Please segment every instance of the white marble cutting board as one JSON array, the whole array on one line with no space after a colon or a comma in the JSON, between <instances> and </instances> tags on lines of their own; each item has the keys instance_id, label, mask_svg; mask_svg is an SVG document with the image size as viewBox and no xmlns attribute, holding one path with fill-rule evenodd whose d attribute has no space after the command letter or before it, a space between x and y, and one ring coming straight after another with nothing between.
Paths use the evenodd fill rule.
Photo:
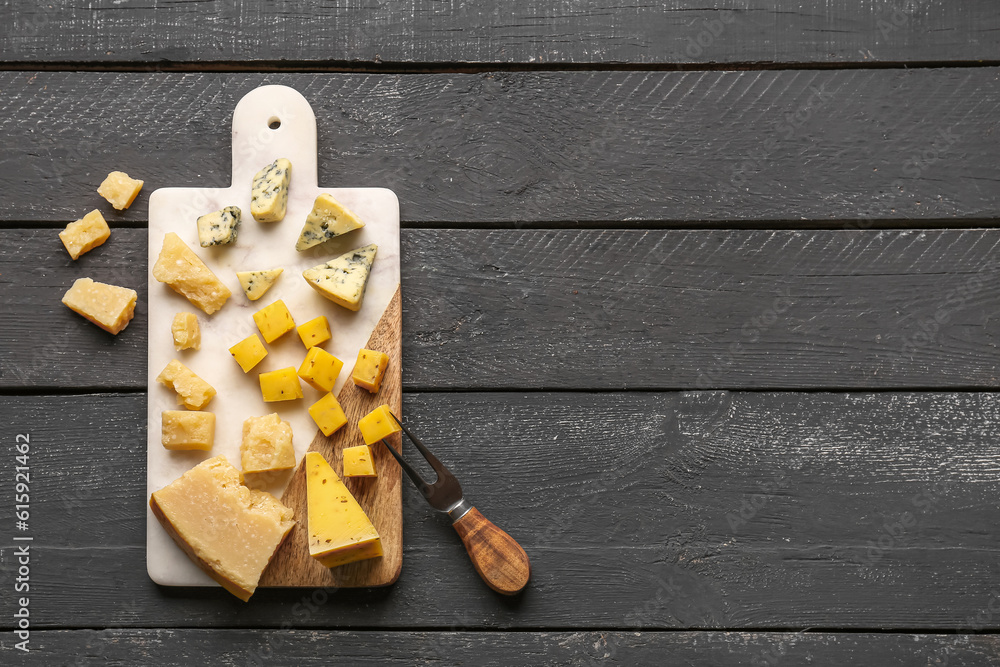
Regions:
<instances>
[{"instance_id":1,"label":"white marble cutting board","mask_svg":"<svg viewBox=\"0 0 1000 667\"><path fill-rule=\"evenodd\" d=\"M245 375L227 349L257 330L251 314L280 298L285 302L298 325L323 314L328 318L334 338L322 347L346 363L332 393L336 394L349 379L359 349L364 347L400 283L399 204L394 192L381 188L319 188L317 177L317 137L315 116L307 100L291 87L268 85L246 94L234 110L232 129L232 185L228 188L162 188L152 193L149 202L149 304L147 498L204 459L223 454L240 469L239 449L243 419L275 412L292 425L297 464L318 431L306 409L323 395L303 382L304 399L277 403L262 402L257 373L301 364L306 350L294 331L267 345L268 357ZM161 411L179 409L174 392L154 381L162 369L175 357L212 385L218 393L205 409L217 414L215 444L211 452L170 452L160 443ZM209 316L151 275L166 232L175 232L234 293L221 310ZM301 277L302 271L369 242L379 245L362 308L355 314L318 295ZM217 586L172 541L147 506L147 570L157 584L175 586ZM293 247L314 200L322 192L328 192L364 220L367 226L299 254ZM289 158L292 172L286 217L279 223L257 223L250 214L250 189L253 175L276 158ZM240 206L243 215L236 245L211 248L199 247L196 218L229 205ZM197 314L202 333L202 349L175 352L170 328L174 314L183 311ZM235 271L279 268L285 271L274 285L259 301L249 302L240 286ZM250 480L250 484L280 496L291 475L290 471L267 480Z\"/></svg>"}]
</instances>

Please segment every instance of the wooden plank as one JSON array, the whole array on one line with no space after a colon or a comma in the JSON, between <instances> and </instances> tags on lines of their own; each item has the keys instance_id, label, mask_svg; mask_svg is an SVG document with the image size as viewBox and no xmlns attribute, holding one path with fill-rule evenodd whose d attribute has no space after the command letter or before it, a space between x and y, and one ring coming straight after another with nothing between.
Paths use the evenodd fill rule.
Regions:
<instances>
[{"instance_id":1,"label":"wooden plank","mask_svg":"<svg viewBox=\"0 0 1000 667\"><path fill-rule=\"evenodd\" d=\"M406 224L460 223L464 225L541 223L693 226L708 223L806 226L820 222L866 226L886 223L967 224L994 220L1000 197L1000 136L994 124L1000 101L1000 67L936 69L650 72L583 72L404 75L242 74L165 74L5 72L0 75L7 111L0 120L6 155L0 163L0 221L70 221L101 202L93 191L112 168L146 179L147 192L163 186L228 186L230 179L230 117L235 104L246 92L263 83L289 84L307 96L319 120L321 186L386 186L397 192ZM147 196L125 214L109 214L111 220L144 221Z\"/></svg>"},{"instance_id":2,"label":"wooden plank","mask_svg":"<svg viewBox=\"0 0 1000 667\"><path fill-rule=\"evenodd\" d=\"M404 336L403 380L406 390L469 389L879 388L993 388L999 385L995 356L1000 340L998 230L784 231L762 230L493 230L409 229L402 232ZM142 388L146 363L145 304L141 299L137 319L115 339L59 304L64 289L82 275L135 288L144 295L145 230L117 228L108 243L72 263L51 228L0 230L0 306L8 316L0 319L0 386L11 388Z\"/></svg>"},{"instance_id":3,"label":"wooden plank","mask_svg":"<svg viewBox=\"0 0 1000 667\"><path fill-rule=\"evenodd\" d=\"M1000 639L995 635L951 635L807 632L803 633L773 632L491 632L487 633L306 630L228 630L170 629L142 630L112 629L93 631L37 631L31 635L30 654L22 655L8 641L0 646L0 656L23 665L50 665L74 655L79 662L135 663L186 666L196 664L291 665L295 666L328 665L333 654L339 663L355 665L411 665L435 660L446 664L512 667L546 665L600 664L609 666L647 664L735 666L785 664L913 666L919 664L991 667L1000 659Z\"/></svg>"},{"instance_id":4,"label":"wooden plank","mask_svg":"<svg viewBox=\"0 0 1000 667\"><path fill-rule=\"evenodd\" d=\"M404 563L397 584L377 590L261 590L245 605L218 589L158 589L145 574L145 506L143 442L144 398L141 394L0 398L8 443L19 433L31 434L32 498L31 616L34 629L69 627L273 627L283 621L299 627L472 628L877 628L993 631L1000 629L997 550L993 533L1000 487L995 449L1000 419L1000 395L993 393L543 393L407 394L403 414L432 450L456 472L470 501L523 544L533 562L533 578L525 594L513 601L487 593L445 517L433 514L411 487L404 489ZM7 590L13 576L11 504L0 505L0 588ZM5 613L0 625L12 628L13 616Z\"/></svg>"},{"instance_id":5,"label":"wooden plank","mask_svg":"<svg viewBox=\"0 0 1000 667\"><path fill-rule=\"evenodd\" d=\"M959 5L938 0L907 3L878 0L860 6L847 0L832 0L818 7L750 0L738 3L680 0L654 5L593 1L541 6L528 0L448 4L365 1L346 7L321 3L306 13L284 3L245 2L237 9L221 2L176 3L157 7L103 0L84 5L46 5L17 0L6 10L11 21L0 42L6 63L128 63L161 66L177 63L231 62L251 66L364 66L402 64L534 64L543 65L613 63L655 64L776 62L781 63L862 63L995 60L999 46L996 8L987 0L970 0Z\"/></svg>"}]
</instances>

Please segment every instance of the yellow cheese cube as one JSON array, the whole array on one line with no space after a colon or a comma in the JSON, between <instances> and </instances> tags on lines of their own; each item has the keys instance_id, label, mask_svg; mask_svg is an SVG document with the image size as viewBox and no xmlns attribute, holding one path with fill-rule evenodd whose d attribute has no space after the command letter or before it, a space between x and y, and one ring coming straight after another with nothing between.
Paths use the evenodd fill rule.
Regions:
<instances>
[{"instance_id":1,"label":"yellow cheese cube","mask_svg":"<svg viewBox=\"0 0 1000 667\"><path fill-rule=\"evenodd\" d=\"M162 248L153 268L153 275L155 279L166 284L208 314L212 314L221 308L232 293L191 249L183 242L177 234L170 232L165 235Z\"/></svg>"},{"instance_id":2,"label":"yellow cheese cube","mask_svg":"<svg viewBox=\"0 0 1000 667\"><path fill-rule=\"evenodd\" d=\"M345 477L377 477L372 453L369 445L361 445L357 446L343 449L343 473Z\"/></svg>"},{"instance_id":3,"label":"yellow cheese cube","mask_svg":"<svg viewBox=\"0 0 1000 667\"><path fill-rule=\"evenodd\" d=\"M137 297L135 290L93 281L89 278L81 278L76 280L60 301L72 310L108 332L116 334L123 330L133 318Z\"/></svg>"},{"instance_id":4,"label":"yellow cheese cube","mask_svg":"<svg viewBox=\"0 0 1000 667\"><path fill-rule=\"evenodd\" d=\"M263 399L266 403L299 399L303 397L301 386L294 367L290 367L260 374L259 379Z\"/></svg>"},{"instance_id":5,"label":"yellow cheese cube","mask_svg":"<svg viewBox=\"0 0 1000 667\"><path fill-rule=\"evenodd\" d=\"M297 332L300 338L307 349L317 346L331 339L331 334L328 321L325 316L319 316L297 327Z\"/></svg>"},{"instance_id":6,"label":"yellow cheese cube","mask_svg":"<svg viewBox=\"0 0 1000 667\"><path fill-rule=\"evenodd\" d=\"M343 362L333 355L318 347L312 347L308 351L306 356L298 371L298 376L315 389L328 392L332 390L343 366Z\"/></svg>"},{"instance_id":7,"label":"yellow cheese cube","mask_svg":"<svg viewBox=\"0 0 1000 667\"><path fill-rule=\"evenodd\" d=\"M172 360L157 377L157 381L174 390L178 396L178 403L183 404L188 410L202 410L216 394L216 390L205 381L177 360Z\"/></svg>"},{"instance_id":8,"label":"yellow cheese cube","mask_svg":"<svg viewBox=\"0 0 1000 667\"><path fill-rule=\"evenodd\" d=\"M321 454L317 452L308 452L305 457L305 469L307 485L308 539L310 555L325 566L330 568L357 561L382 556L383 552L378 533L360 505Z\"/></svg>"},{"instance_id":9,"label":"yellow cheese cube","mask_svg":"<svg viewBox=\"0 0 1000 667\"><path fill-rule=\"evenodd\" d=\"M113 170L99 186L97 192L118 210L128 209L143 186L144 181L130 178L126 173Z\"/></svg>"},{"instance_id":10,"label":"yellow cheese cube","mask_svg":"<svg viewBox=\"0 0 1000 667\"><path fill-rule=\"evenodd\" d=\"M231 347L229 351L245 373L252 369L269 354L255 333L250 336Z\"/></svg>"},{"instance_id":11,"label":"yellow cheese cube","mask_svg":"<svg viewBox=\"0 0 1000 667\"><path fill-rule=\"evenodd\" d=\"M282 300L278 300L253 314L253 318L257 326L267 343L270 343L295 328L295 323L290 313Z\"/></svg>"},{"instance_id":12,"label":"yellow cheese cube","mask_svg":"<svg viewBox=\"0 0 1000 667\"><path fill-rule=\"evenodd\" d=\"M280 418L278 414L272 414L260 417L250 417L243 422L242 441L240 449L242 468L245 473L253 473L293 468L295 463L292 428L290 424Z\"/></svg>"},{"instance_id":13,"label":"yellow cheese cube","mask_svg":"<svg viewBox=\"0 0 1000 667\"><path fill-rule=\"evenodd\" d=\"M336 398L331 393L327 393L318 401L309 408L308 412L323 434L329 436L347 423L347 418L342 408Z\"/></svg>"},{"instance_id":14,"label":"yellow cheese cube","mask_svg":"<svg viewBox=\"0 0 1000 667\"><path fill-rule=\"evenodd\" d=\"M104 243L110 237L110 229L99 210L94 210L86 215L81 219L71 223L58 235L74 261L83 254Z\"/></svg>"},{"instance_id":15,"label":"yellow cheese cube","mask_svg":"<svg viewBox=\"0 0 1000 667\"><path fill-rule=\"evenodd\" d=\"M241 473L221 455L204 461L167 486L151 494L149 504L154 514L171 537L199 567L231 593L246 602L254 592L262 573L278 548L294 526L293 511L269 493L243 486Z\"/></svg>"},{"instance_id":16,"label":"yellow cheese cube","mask_svg":"<svg viewBox=\"0 0 1000 667\"><path fill-rule=\"evenodd\" d=\"M401 428L392 415L388 405L383 404L359 420L358 425L366 444L371 445L391 435L401 432Z\"/></svg>"},{"instance_id":17,"label":"yellow cheese cube","mask_svg":"<svg viewBox=\"0 0 1000 667\"><path fill-rule=\"evenodd\" d=\"M377 393L379 389L389 360L386 354L376 351L360 349L356 364L352 373L352 378L355 385L362 387L373 393Z\"/></svg>"},{"instance_id":18,"label":"yellow cheese cube","mask_svg":"<svg viewBox=\"0 0 1000 667\"><path fill-rule=\"evenodd\" d=\"M180 411L164 410L161 416L161 442L164 448L171 450L196 450L209 451L213 445L216 417L214 413L198 411Z\"/></svg>"},{"instance_id":19,"label":"yellow cheese cube","mask_svg":"<svg viewBox=\"0 0 1000 667\"><path fill-rule=\"evenodd\" d=\"M200 329L196 315L188 312L181 312L176 314L171 326L171 330L175 348L178 351L189 349L199 350L201 341Z\"/></svg>"}]
</instances>

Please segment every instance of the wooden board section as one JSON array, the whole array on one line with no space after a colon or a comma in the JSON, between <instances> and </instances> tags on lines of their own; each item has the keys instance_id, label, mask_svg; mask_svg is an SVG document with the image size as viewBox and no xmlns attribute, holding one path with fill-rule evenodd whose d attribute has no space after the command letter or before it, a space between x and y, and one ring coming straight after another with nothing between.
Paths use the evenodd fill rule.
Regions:
<instances>
[{"instance_id":1,"label":"wooden board section","mask_svg":"<svg viewBox=\"0 0 1000 667\"><path fill-rule=\"evenodd\" d=\"M654 65L728 63L841 63L934 62L996 60L1000 47L997 14L991 0L968 0L960 4L938 0L924 0L914 5L886 0L860 4L844 0L830 0L818 6L750 0L740 2L679 0L643 5L612 0L588 0L571 3L540 5L529 0L493 0L442 5L431 2L378 2L367 0L352 4L349 11L338 5L319 4L306 13L256 0L241 3L239 10L223 3L198 2L151 6L101 0L85 5L48 5L16 0L7 8L10 24L0 40L4 63L54 63L170 67L224 63L231 67L377 67L430 64L456 67L466 64L560 66L591 64Z\"/></svg>"},{"instance_id":2,"label":"wooden board section","mask_svg":"<svg viewBox=\"0 0 1000 667\"><path fill-rule=\"evenodd\" d=\"M915 665L946 665L968 667L993 667L1000 658L1000 638L994 635L962 634L958 635L803 632L493 632L423 632L304 630L199 630L133 630L113 629L97 631L33 631L30 655L17 654L8 641L0 646L0 656L18 664L48 666L70 654L85 662L139 663L184 667L193 664L236 664L304 667L329 665L330 658L322 654L333 646L339 659L357 666L407 665L436 660L449 664L489 667L535 667L539 665L599 664L609 667L643 665L711 665L715 667L742 667L746 665L879 665L883 667L911 667Z\"/></svg>"},{"instance_id":3,"label":"wooden board section","mask_svg":"<svg viewBox=\"0 0 1000 667\"><path fill-rule=\"evenodd\" d=\"M467 497L522 544L533 561L533 579L524 595L512 601L487 593L446 517L436 514L413 488L403 489L405 565L395 586L375 590L322 588L259 590L247 605L218 589L158 588L146 576L143 469L144 395L132 394L0 398L9 434L29 432L37 447L31 464L41 472L33 486L32 629L75 627L275 627L275 618L298 627L488 629L823 628L999 630L996 545L1000 481L995 438L1000 426L1000 393L568 392L407 393L402 415L461 480ZM0 536L10 545L12 505L0 506ZM0 566L0 590L8 586L14 565L5 546ZM11 628L15 619L9 614L0 627ZM127 600L107 591L128 591Z\"/></svg>"},{"instance_id":4,"label":"wooden board section","mask_svg":"<svg viewBox=\"0 0 1000 667\"><path fill-rule=\"evenodd\" d=\"M1000 137L995 121L1000 104L1000 68L689 72L585 72L394 75L252 74L0 73L7 111L0 121L9 160L0 162L0 221L72 221L97 204L94 189L112 168L143 176L150 191L163 186L225 187L229 185L229 119L236 100L262 83L280 83L294 87L312 101L319 123L319 182L340 187L378 186L392 189L400 199L402 220L411 225L451 223L455 226L589 225L594 226L809 226L817 223L852 228L893 225L994 225L1000 203ZM145 196L123 214L107 212L110 222L146 220ZM36 186L24 187L26 173Z\"/></svg>"},{"instance_id":5,"label":"wooden board section","mask_svg":"<svg viewBox=\"0 0 1000 667\"><path fill-rule=\"evenodd\" d=\"M374 479L343 478L346 485L365 511L381 537L383 556L334 568L327 568L309 555L306 482L303 457L280 500L292 509L299 520L262 575L260 583L261 587L336 587L385 586L395 582L400 573L403 549L402 540L401 471L397 462L380 444L371 447L378 477ZM383 403L388 403L396 415L402 414L402 377L401 296L398 288L365 348L385 352L390 358L379 393L373 394L348 382L337 395L348 421L347 425L329 437L318 432L308 450L321 453L338 475L342 475L342 452L344 448L365 444L357 425L358 420ZM388 439L400 451L400 438L398 434Z\"/></svg>"},{"instance_id":6,"label":"wooden board section","mask_svg":"<svg viewBox=\"0 0 1000 667\"><path fill-rule=\"evenodd\" d=\"M401 233L404 328L404 387L408 390L766 388L994 388L1000 385L996 349L1000 342L1000 267L997 263L1000 230L608 230L501 230L407 229ZM62 293L80 274L146 291L142 273L133 275L121 257L145 269L145 230L115 228L108 243L72 263L52 229L0 230L0 331L0 386L14 393L22 389L142 388L146 369L144 299L139 301L139 316L117 338L106 334L59 304Z\"/></svg>"}]
</instances>

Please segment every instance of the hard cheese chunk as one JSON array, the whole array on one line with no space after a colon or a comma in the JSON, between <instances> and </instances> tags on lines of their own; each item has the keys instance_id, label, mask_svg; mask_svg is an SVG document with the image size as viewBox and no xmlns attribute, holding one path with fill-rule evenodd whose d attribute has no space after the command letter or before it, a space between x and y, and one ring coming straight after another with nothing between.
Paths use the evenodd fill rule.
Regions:
<instances>
[{"instance_id":1,"label":"hard cheese chunk","mask_svg":"<svg viewBox=\"0 0 1000 667\"><path fill-rule=\"evenodd\" d=\"M264 402L275 402L299 399L303 397L300 381L293 367L290 367L259 374L259 381Z\"/></svg>"},{"instance_id":2,"label":"hard cheese chunk","mask_svg":"<svg viewBox=\"0 0 1000 667\"><path fill-rule=\"evenodd\" d=\"M362 387L373 393L378 393L389 360L387 355L378 351L360 349L352 374L352 378L355 385Z\"/></svg>"},{"instance_id":3,"label":"hard cheese chunk","mask_svg":"<svg viewBox=\"0 0 1000 667\"><path fill-rule=\"evenodd\" d=\"M280 158L265 167L255 175L252 182L251 199L251 215L259 222L277 222L283 219L286 211L288 195L288 189L292 166L289 160Z\"/></svg>"},{"instance_id":4,"label":"hard cheese chunk","mask_svg":"<svg viewBox=\"0 0 1000 667\"><path fill-rule=\"evenodd\" d=\"M326 263L309 269L303 272L303 276L312 288L328 299L354 312L360 309L377 249L374 243L348 252Z\"/></svg>"},{"instance_id":5,"label":"hard cheese chunk","mask_svg":"<svg viewBox=\"0 0 1000 667\"><path fill-rule=\"evenodd\" d=\"M236 242L242 213L240 208L235 206L229 206L220 210L201 216L197 220L197 225L200 247L207 247L232 244Z\"/></svg>"},{"instance_id":6,"label":"hard cheese chunk","mask_svg":"<svg viewBox=\"0 0 1000 667\"><path fill-rule=\"evenodd\" d=\"M382 547L378 533L356 500L322 455L317 452L308 452L305 457L305 470L307 481L308 535L310 555L327 567L334 567L361 560L382 556Z\"/></svg>"},{"instance_id":7,"label":"hard cheese chunk","mask_svg":"<svg viewBox=\"0 0 1000 667\"><path fill-rule=\"evenodd\" d=\"M74 261L83 254L104 243L110 237L110 229L99 210L93 210L81 219L71 223L60 233L59 237Z\"/></svg>"},{"instance_id":8,"label":"hard cheese chunk","mask_svg":"<svg viewBox=\"0 0 1000 667\"><path fill-rule=\"evenodd\" d=\"M273 285L283 271L282 267L277 269L254 271L237 272L237 276L244 291L249 300L254 301L262 297Z\"/></svg>"},{"instance_id":9,"label":"hard cheese chunk","mask_svg":"<svg viewBox=\"0 0 1000 667\"><path fill-rule=\"evenodd\" d=\"M132 203L143 186L144 181L130 178L126 173L113 170L99 186L97 192L117 210L127 209Z\"/></svg>"},{"instance_id":10,"label":"hard cheese chunk","mask_svg":"<svg viewBox=\"0 0 1000 667\"><path fill-rule=\"evenodd\" d=\"M137 294L135 290L93 281L89 278L79 278L62 297L62 303L74 311L108 332L116 334L123 330L134 316Z\"/></svg>"},{"instance_id":11,"label":"hard cheese chunk","mask_svg":"<svg viewBox=\"0 0 1000 667\"><path fill-rule=\"evenodd\" d=\"M187 349L199 350L201 341L200 329L196 314L187 312L181 312L176 314L171 326L171 331L174 343L175 350L180 351Z\"/></svg>"},{"instance_id":12,"label":"hard cheese chunk","mask_svg":"<svg viewBox=\"0 0 1000 667\"><path fill-rule=\"evenodd\" d=\"M170 411L164 410L161 415L161 442L164 448L171 450L197 450L208 451L213 446L216 417L214 413L198 411Z\"/></svg>"},{"instance_id":13,"label":"hard cheese chunk","mask_svg":"<svg viewBox=\"0 0 1000 667\"><path fill-rule=\"evenodd\" d=\"M290 424L280 418L278 414L272 414L260 417L250 417L244 421L242 431L242 441L240 449L242 468L245 473L253 473L287 469L294 467L295 463L292 428Z\"/></svg>"},{"instance_id":14,"label":"hard cheese chunk","mask_svg":"<svg viewBox=\"0 0 1000 667\"><path fill-rule=\"evenodd\" d=\"M231 347L229 351L245 373L252 369L262 360L267 356L268 352L255 333Z\"/></svg>"},{"instance_id":15,"label":"hard cheese chunk","mask_svg":"<svg viewBox=\"0 0 1000 667\"><path fill-rule=\"evenodd\" d=\"M295 328L294 321L288 309L282 300L278 300L253 314L253 318L257 326L267 343L270 343Z\"/></svg>"},{"instance_id":16,"label":"hard cheese chunk","mask_svg":"<svg viewBox=\"0 0 1000 667\"><path fill-rule=\"evenodd\" d=\"M347 418L342 408L336 398L331 393L327 393L318 401L308 408L308 412L323 434L327 436L331 435L347 423Z\"/></svg>"},{"instance_id":17,"label":"hard cheese chunk","mask_svg":"<svg viewBox=\"0 0 1000 667\"><path fill-rule=\"evenodd\" d=\"M151 494L150 506L154 514L172 538L199 567L231 593L246 602L254 592L262 573L279 546L294 526L293 511L270 494L259 490L251 490L242 484L242 475L222 455L200 463L169 485Z\"/></svg>"},{"instance_id":18,"label":"hard cheese chunk","mask_svg":"<svg viewBox=\"0 0 1000 667\"><path fill-rule=\"evenodd\" d=\"M183 404L188 410L202 410L212 399L216 394L216 390L209 384L177 360L171 360L156 378L157 381L174 390L178 396L178 403Z\"/></svg>"},{"instance_id":19,"label":"hard cheese chunk","mask_svg":"<svg viewBox=\"0 0 1000 667\"><path fill-rule=\"evenodd\" d=\"M166 284L208 314L212 314L221 308L232 293L188 246L184 243L176 233L170 232L165 235L162 249L153 267L153 275L155 279Z\"/></svg>"},{"instance_id":20,"label":"hard cheese chunk","mask_svg":"<svg viewBox=\"0 0 1000 667\"><path fill-rule=\"evenodd\" d=\"M331 339L331 334L328 319L324 316L320 316L297 327L297 332L300 338L307 349L317 346Z\"/></svg>"},{"instance_id":21,"label":"hard cheese chunk","mask_svg":"<svg viewBox=\"0 0 1000 667\"><path fill-rule=\"evenodd\" d=\"M328 392L332 390L343 366L343 362L333 355L318 347L312 347L308 351L306 356L298 371L299 377L317 390Z\"/></svg>"},{"instance_id":22,"label":"hard cheese chunk","mask_svg":"<svg viewBox=\"0 0 1000 667\"><path fill-rule=\"evenodd\" d=\"M318 196L314 203L314 207L307 217L295 247L297 251L303 251L342 234L364 227L364 223L349 210L334 199L331 195L325 193Z\"/></svg>"},{"instance_id":23,"label":"hard cheese chunk","mask_svg":"<svg viewBox=\"0 0 1000 667\"><path fill-rule=\"evenodd\" d=\"M345 477L376 477L377 475L371 450L367 444L358 446L345 448L342 453L343 459L343 473Z\"/></svg>"},{"instance_id":24,"label":"hard cheese chunk","mask_svg":"<svg viewBox=\"0 0 1000 667\"><path fill-rule=\"evenodd\" d=\"M392 415L388 405L383 404L359 420L358 425L365 443L369 445L376 443L389 436L401 432L401 427Z\"/></svg>"}]
</instances>

